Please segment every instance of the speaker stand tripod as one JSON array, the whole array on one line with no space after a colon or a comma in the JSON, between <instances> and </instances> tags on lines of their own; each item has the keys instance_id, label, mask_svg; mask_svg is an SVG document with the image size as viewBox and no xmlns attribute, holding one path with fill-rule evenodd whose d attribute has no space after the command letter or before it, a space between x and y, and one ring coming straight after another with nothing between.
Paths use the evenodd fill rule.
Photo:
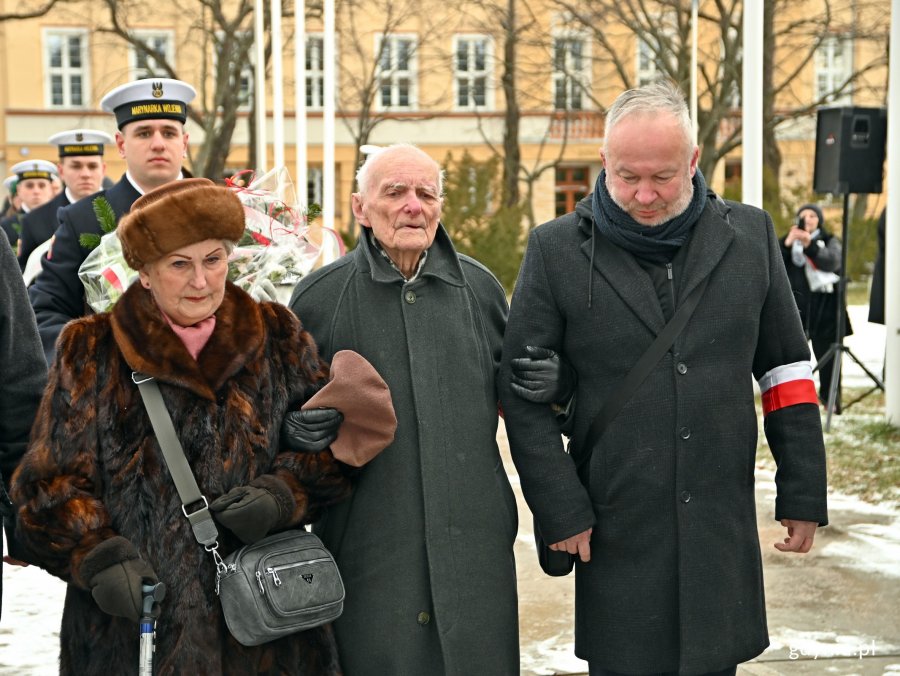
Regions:
<instances>
[{"instance_id":1,"label":"speaker stand tripod","mask_svg":"<svg viewBox=\"0 0 900 676\"><path fill-rule=\"evenodd\" d=\"M871 389L842 407L843 411L858 402L878 389L884 391L885 387L883 382L844 344L846 316L847 256L849 241L848 217L849 193L845 193L843 203L842 228L842 247L837 309L837 325L835 341L817 363L814 372L822 369L832 360L832 371L828 399L826 406L826 419L825 430L830 431L831 420L836 407L841 404L838 400L838 394L840 390L842 358L845 353L856 363L875 384Z\"/></svg>"}]
</instances>

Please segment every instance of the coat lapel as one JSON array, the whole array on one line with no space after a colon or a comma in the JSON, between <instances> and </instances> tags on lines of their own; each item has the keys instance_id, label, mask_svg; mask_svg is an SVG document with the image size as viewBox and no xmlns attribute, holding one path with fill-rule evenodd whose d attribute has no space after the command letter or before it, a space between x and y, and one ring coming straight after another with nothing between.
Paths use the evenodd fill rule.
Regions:
<instances>
[{"instance_id":1,"label":"coat lapel","mask_svg":"<svg viewBox=\"0 0 900 676\"><path fill-rule=\"evenodd\" d=\"M719 264L734 238L734 229L728 217L731 208L716 196L712 196L709 201L694 229L688 244L682 279L678 292L679 303L706 277L710 275Z\"/></svg>"},{"instance_id":2,"label":"coat lapel","mask_svg":"<svg viewBox=\"0 0 900 676\"><path fill-rule=\"evenodd\" d=\"M596 233L590 233L594 226L590 220L582 217L581 226L587 229L587 240L580 246L583 253L590 261L592 242L595 247L593 254L594 267L634 313L654 334L658 334L666 324L655 290L647 274L640 267L632 256ZM727 217L730 207L714 196L708 203L695 227L688 243L683 273L684 277L679 289L679 301L684 298L706 277L712 273L733 241L734 229Z\"/></svg>"},{"instance_id":3,"label":"coat lapel","mask_svg":"<svg viewBox=\"0 0 900 676\"><path fill-rule=\"evenodd\" d=\"M666 323L654 288L647 273L638 265L633 256L624 251L597 233L588 232L587 240L581 245L581 251L589 260L593 259L593 266L638 318L656 335ZM589 230L594 230L593 222L582 217L582 228L586 223ZM594 245L593 258L591 249Z\"/></svg>"}]
</instances>

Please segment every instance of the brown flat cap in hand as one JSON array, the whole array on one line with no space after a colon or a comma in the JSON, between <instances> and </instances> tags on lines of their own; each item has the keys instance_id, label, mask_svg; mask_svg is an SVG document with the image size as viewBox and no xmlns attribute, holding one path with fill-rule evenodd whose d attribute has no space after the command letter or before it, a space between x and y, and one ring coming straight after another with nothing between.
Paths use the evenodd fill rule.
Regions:
<instances>
[{"instance_id":1,"label":"brown flat cap in hand","mask_svg":"<svg viewBox=\"0 0 900 676\"><path fill-rule=\"evenodd\" d=\"M369 462L393 441L397 426L397 421L388 386L370 363L358 353L348 350L343 350L336 353L331 361L331 381L300 407L303 409L326 407L336 409L342 413L344 418L335 441L330 445L335 458L351 466L360 467Z\"/></svg>"}]
</instances>

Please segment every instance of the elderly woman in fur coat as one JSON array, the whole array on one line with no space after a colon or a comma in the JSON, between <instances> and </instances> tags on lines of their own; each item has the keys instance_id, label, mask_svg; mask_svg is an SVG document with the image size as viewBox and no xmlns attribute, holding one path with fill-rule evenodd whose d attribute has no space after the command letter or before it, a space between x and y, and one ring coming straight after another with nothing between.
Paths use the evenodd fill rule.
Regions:
<instances>
[{"instance_id":1,"label":"elderly woman in fur coat","mask_svg":"<svg viewBox=\"0 0 900 676\"><path fill-rule=\"evenodd\" d=\"M175 181L140 198L117 228L127 263L140 272L140 281L129 288L111 311L70 322L62 334L29 449L11 483L21 535L35 562L69 583L61 630L61 674L124 674L137 672L142 581L163 581L168 590L159 610L155 664L157 674L340 674L330 624L256 647L242 647L228 633L216 593L214 561L193 536L131 372L139 371L156 379L194 475L218 523L220 549L224 554L267 534L313 521L321 509L348 494L349 482L330 451L292 452L280 440L282 419L323 385L328 372L311 337L287 308L271 303L259 303L226 280L228 253L245 228L243 210L235 194L204 179Z\"/></svg>"}]
</instances>

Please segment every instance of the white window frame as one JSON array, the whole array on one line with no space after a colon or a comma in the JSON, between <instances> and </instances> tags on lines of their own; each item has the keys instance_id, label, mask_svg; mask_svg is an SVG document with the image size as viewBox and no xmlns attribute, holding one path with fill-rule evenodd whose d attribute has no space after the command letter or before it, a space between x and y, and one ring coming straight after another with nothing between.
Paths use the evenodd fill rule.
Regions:
<instances>
[{"instance_id":1,"label":"white window frame","mask_svg":"<svg viewBox=\"0 0 900 676\"><path fill-rule=\"evenodd\" d=\"M375 36L375 53L378 58L377 73L378 83L376 97L376 109L382 111L417 111L418 103L417 93L418 89L418 36L413 33L397 33L388 35L380 34ZM401 41L412 43L408 57L407 69L403 70L396 69L396 46ZM408 105L398 105L397 100L399 96L399 84L402 79L408 80ZM383 69L384 55L381 50L381 45L385 40L389 41L388 51L389 66L388 70ZM383 101L383 87L386 81L390 88L390 103L386 106Z\"/></svg>"},{"instance_id":2,"label":"white window frame","mask_svg":"<svg viewBox=\"0 0 900 676\"><path fill-rule=\"evenodd\" d=\"M660 67L659 59L649 42L639 37L636 42L635 53L635 82L637 87L644 86L656 81L664 71ZM677 17L669 10L658 15L657 20L660 32L671 42L677 33ZM674 64L674 54L671 55L672 62L669 63L670 69Z\"/></svg>"},{"instance_id":3,"label":"white window frame","mask_svg":"<svg viewBox=\"0 0 900 676\"><path fill-rule=\"evenodd\" d=\"M493 38L488 34L457 34L453 36L452 55L453 87L453 107L457 110L478 110L491 111L494 107L494 89L492 80L494 59L494 47ZM475 55L475 47L478 42L484 42L484 67L480 69L471 67L464 71L459 70L458 55L461 43L466 43L467 61L469 65L476 64ZM484 103L480 105L476 103L471 95L479 78L484 81ZM461 83L467 85L470 95L465 103L460 103Z\"/></svg>"},{"instance_id":4,"label":"white window frame","mask_svg":"<svg viewBox=\"0 0 900 676\"><path fill-rule=\"evenodd\" d=\"M140 39L145 42L157 38L161 38L165 40L165 53L166 59L170 64L174 64L175 52L175 48L174 43L175 35L173 30L148 30L140 29L132 32L135 37ZM147 68L138 64L138 50L134 45L129 43L129 67L131 80L143 79L157 77L168 77L165 73L161 71L155 74L151 74ZM146 56L147 60L152 60L152 57Z\"/></svg>"},{"instance_id":5,"label":"white window frame","mask_svg":"<svg viewBox=\"0 0 900 676\"><path fill-rule=\"evenodd\" d=\"M554 31L551 55L551 96L552 108L557 111L580 111L588 109L588 101L586 91L590 91L591 81L591 42L582 31ZM576 43L581 45L580 64L573 63L572 50L567 46ZM565 107L558 107L557 92L560 81L565 87ZM563 68L558 70L558 50L560 42L565 43ZM573 107L573 102L577 95L578 105Z\"/></svg>"},{"instance_id":6,"label":"white window frame","mask_svg":"<svg viewBox=\"0 0 900 676\"><path fill-rule=\"evenodd\" d=\"M306 80L306 104L308 110L322 110L324 106L324 33L307 33L306 38L306 62L304 66L304 76ZM313 40L317 42L318 46L316 50L312 49Z\"/></svg>"},{"instance_id":7,"label":"white window frame","mask_svg":"<svg viewBox=\"0 0 900 676\"><path fill-rule=\"evenodd\" d=\"M832 35L825 38L815 52L814 86L815 101L821 100L830 105L847 105L852 103L853 96L852 85L848 85L847 90L837 97L834 93L840 86L849 80L853 72L853 61L854 45L852 37L845 35ZM838 52L840 46L840 56L844 60L843 64L837 64Z\"/></svg>"},{"instance_id":8,"label":"white window frame","mask_svg":"<svg viewBox=\"0 0 900 676\"><path fill-rule=\"evenodd\" d=\"M87 107L91 97L90 85L91 81L89 54L89 30L77 28L43 28L42 33L42 44L44 59L44 90L46 107L53 109L81 109ZM72 37L80 38L80 48L81 66L76 68L69 65L68 39ZM51 66L50 41L54 38L60 38L64 44L61 51L62 61L60 66ZM74 75L81 78L81 103L73 103L71 95L72 90L71 81ZM53 103L53 79L55 75L62 78L62 93L63 99L61 103Z\"/></svg>"}]
</instances>

